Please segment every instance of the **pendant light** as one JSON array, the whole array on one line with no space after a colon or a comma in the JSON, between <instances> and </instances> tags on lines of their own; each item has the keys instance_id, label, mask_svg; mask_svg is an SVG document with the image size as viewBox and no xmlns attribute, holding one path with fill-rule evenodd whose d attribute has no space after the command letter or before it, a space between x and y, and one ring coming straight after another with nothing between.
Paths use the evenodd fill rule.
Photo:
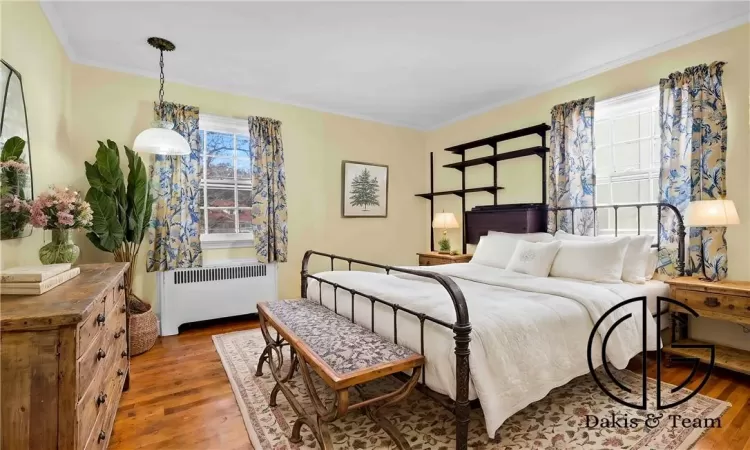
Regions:
<instances>
[{"instance_id":1,"label":"pendant light","mask_svg":"<svg viewBox=\"0 0 750 450\"><path fill-rule=\"evenodd\" d=\"M189 155L191 152L190 146L184 137L172 129L173 125L171 122L164 120L163 99L164 95L164 62L163 55L164 51L174 51L175 45L168 40L156 37L151 37L146 41L152 46L160 51L160 79L159 102L159 115L161 119L152 123L150 128L141 132L135 139L133 147L134 151L154 154L175 156L184 155Z\"/></svg>"}]
</instances>

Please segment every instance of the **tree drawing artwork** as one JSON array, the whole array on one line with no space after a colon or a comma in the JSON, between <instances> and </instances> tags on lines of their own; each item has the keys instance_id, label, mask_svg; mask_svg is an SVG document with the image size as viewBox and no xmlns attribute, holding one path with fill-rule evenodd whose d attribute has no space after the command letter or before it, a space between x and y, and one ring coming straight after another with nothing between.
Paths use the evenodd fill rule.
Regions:
<instances>
[{"instance_id":1,"label":"tree drawing artwork","mask_svg":"<svg viewBox=\"0 0 750 450\"><path fill-rule=\"evenodd\" d=\"M379 188L377 180L375 176L371 177L368 169L364 168L360 174L355 176L351 183L351 188L350 205L354 207L357 206L362 206L364 211L368 211L367 206L371 205L380 206L378 195Z\"/></svg>"}]
</instances>

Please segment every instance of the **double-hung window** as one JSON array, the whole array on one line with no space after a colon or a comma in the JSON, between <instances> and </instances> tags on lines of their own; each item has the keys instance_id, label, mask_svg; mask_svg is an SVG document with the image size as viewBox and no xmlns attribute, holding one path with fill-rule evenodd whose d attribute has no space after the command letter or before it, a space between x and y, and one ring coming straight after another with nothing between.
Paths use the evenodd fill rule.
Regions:
<instances>
[{"instance_id":1,"label":"double-hung window","mask_svg":"<svg viewBox=\"0 0 750 450\"><path fill-rule=\"evenodd\" d=\"M252 245L251 222L251 211L252 193L251 189L252 159L252 150L249 143L249 134L247 120L201 114L199 122L202 151L203 175L201 182L200 220L201 240L204 247L243 247Z\"/></svg>"},{"instance_id":2,"label":"double-hung window","mask_svg":"<svg viewBox=\"0 0 750 450\"><path fill-rule=\"evenodd\" d=\"M603 205L649 203L657 202L659 194L658 187L660 159L659 92L656 87L599 102L595 106L595 146L596 202L597 206ZM639 222L637 208L620 208L617 213L617 229L619 234L637 234ZM640 226L641 234L656 234L657 220L657 207L641 207ZM612 208L599 209L597 217L598 234L615 234L615 212Z\"/></svg>"}]
</instances>

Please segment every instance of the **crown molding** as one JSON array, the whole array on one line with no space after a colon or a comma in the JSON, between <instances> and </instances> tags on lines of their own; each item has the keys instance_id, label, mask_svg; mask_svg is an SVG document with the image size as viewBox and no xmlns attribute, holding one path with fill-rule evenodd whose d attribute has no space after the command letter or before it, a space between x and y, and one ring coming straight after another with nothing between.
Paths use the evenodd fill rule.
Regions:
<instances>
[{"instance_id":1,"label":"crown molding","mask_svg":"<svg viewBox=\"0 0 750 450\"><path fill-rule=\"evenodd\" d=\"M68 57L73 63L77 60L77 56L70 42L68 33L60 18L53 1L49 0L40 0L40 6L48 21L53 31Z\"/></svg>"}]
</instances>

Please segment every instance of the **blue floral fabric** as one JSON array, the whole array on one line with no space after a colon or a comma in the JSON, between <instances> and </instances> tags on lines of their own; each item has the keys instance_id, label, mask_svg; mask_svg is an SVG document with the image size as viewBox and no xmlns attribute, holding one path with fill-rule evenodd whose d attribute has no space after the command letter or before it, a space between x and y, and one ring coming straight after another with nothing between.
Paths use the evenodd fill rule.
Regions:
<instances>
[{"instance_id":1,"label":"blue floral fabric","mask_svg":"<svg viewBox=\"0 0 750 450\"><path fill-rule=\"evenodd\" d=\"M699 200L722 199L726 193L725 173L727 141L727 115L722 85L723 62L714 62L709 66L705 64L688 68L683 73L677 72L660 81L661 166L660 173L660 201L675 205L683 216L690 201ZM726 278L728 268L725 227L691 227L689 233L689 240L685 269L696 276L703 276L703 264L707 277L714 280ZM660 273L675 277L678 273L676 265L678 246L677 225L676 216L665 208L661 214L659 230L660 236ZM701 260L701 246L705 256Z\"/></svg>"},{"instance_id":2,"label":"blue floral fabric","mask_svg":"<svg viewBox=\"0 0 750 450\"><path fill-rule=\"evenodd\" d=\"M287 206L285 184L284 154L281 133L281 122L269 118L257 117L248 117L250 141L253 157L252 188L252 217L251 221L257 260L262 263L285 262L287 258L288 231L287 226Z\"/></svg>"},{"instance_id":3,"label":"blue floral fabric","mask_svg":"<svg viewBox=\"0 0 750 450\"><path fill-rule=\"evenodd\" d=\"M149 248L147 258L147 271L166 271L181 268L201 267L202 263L202 254L199 227L199 208L200 182L203 167L199 129L199 108L164 102L163 107L163 119L174 124L174 130L187 139L193 153L186 156L177 156L155 155L155 160L151 168L151 187L155 201L149 228ZM156 120L162 119L157 103L155 107Z\"/></svg>"},{"instance_id":4,"label":"blue floral fabric","mask_svg":"<svg viewBox=\"0 0 750 450\"><path fill-rule=\"evenodd\" d=\"M550 208L595 206L594 137L594 98L590 97L554 106L551 111L550 155L551 165L548 186L548 204ZM595 235L595 215L593 210L581 210L574 213L563 211L558 213L550 212L548 218L548 232L553 233L558 229L569 233L581 235Z\"/></svg>"}]
</instances>

